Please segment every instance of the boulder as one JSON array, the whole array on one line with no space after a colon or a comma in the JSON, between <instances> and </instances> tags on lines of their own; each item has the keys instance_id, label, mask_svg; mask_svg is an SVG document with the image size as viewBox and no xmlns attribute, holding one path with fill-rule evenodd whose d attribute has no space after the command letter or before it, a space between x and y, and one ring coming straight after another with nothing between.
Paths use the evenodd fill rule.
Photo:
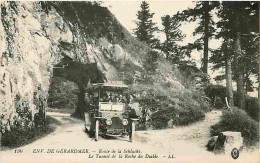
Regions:
<instances>
[{"instance_id":1,"label":"boulder","mask_svg":"<svg viewBox=\"0 0 260 163\"><path fill-rule=\"evenodd\" d=\"M222 153L230 155L229 154L231 153L232 149L237 148L238 150L242 148L243 144L243 139L241 135L241 132L236 132L226 131L219 133L219 134L217 138L216 142L214 146L214 153Z\"/></svg>"}]
</instances>

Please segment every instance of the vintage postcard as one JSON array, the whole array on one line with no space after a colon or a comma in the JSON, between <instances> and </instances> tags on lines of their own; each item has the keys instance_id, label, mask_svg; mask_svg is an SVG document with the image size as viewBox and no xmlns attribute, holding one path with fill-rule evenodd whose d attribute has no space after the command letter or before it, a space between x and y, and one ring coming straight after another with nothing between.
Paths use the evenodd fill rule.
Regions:
<instances>
[{"instance_id":1,"label":"vintage postcard","mask_svg":"<svg viewBox=\"0 0 260 163\"><path fill-rule=\"evenodd\" d=\"M1 134L0 163L8 163L79 162L84 163L107 162L149 162L168 163L197 162L218 163L240 162L256 163L260 161L259 134L259 1L177 1L173 0L143 1L108 1L0 1L0 116Z\"/></svg>"}]
</instances>

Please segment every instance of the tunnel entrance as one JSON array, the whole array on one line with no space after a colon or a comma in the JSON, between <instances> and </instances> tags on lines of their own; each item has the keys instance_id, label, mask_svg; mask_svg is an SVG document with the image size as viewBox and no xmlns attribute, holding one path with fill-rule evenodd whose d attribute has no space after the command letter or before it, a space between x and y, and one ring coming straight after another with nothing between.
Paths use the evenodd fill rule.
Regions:
<instances>
[{"instance_id":1,"label":"tunnel entrance","mask_svg":"<svg viewBox=\"0 0 260 163\"><path fill-rule=\"evenodd\" d=\"M50 110L57 112L69 113L71 114L76 110L78 102L78 98L77 96L79 92L79 90L77 84L62 77L57 77L53 76L51 80L51 84L49 88L48 95L48 108L52 108Z\"/></svg>"},{"instance_id":2,"label":"tunnel entrance","mask_svg":"<svg viewBox=\"0 0 260 163\"><path fill-rule=\"evenodd\" d=\"M89 82L94 83L103 83L106 79L102 72L97 68L97 63L85 64L75 61L69 57L68 56L64 56L64 57L58 64L57 63L53 69L53 75L49 92L54 91L55 87L51 84L58 84L60 83L54 80L59 80L63 79L65 81L67 80L73 82L78 87L72 92L77 98L77 102L74 113L71 115L76 117L83 118L84 116L84 110L86 106L84 99L86 90L86 88ZM50 95L47 103L50 104L52 100ZM68 88L64 87L66 88L64 89L70 89ZM65 97L61 97L59 98L63 98ZM67 91L62 90L65 92ZM58 100L61 101L62 99Z\"/></svg>"}]
</instances>

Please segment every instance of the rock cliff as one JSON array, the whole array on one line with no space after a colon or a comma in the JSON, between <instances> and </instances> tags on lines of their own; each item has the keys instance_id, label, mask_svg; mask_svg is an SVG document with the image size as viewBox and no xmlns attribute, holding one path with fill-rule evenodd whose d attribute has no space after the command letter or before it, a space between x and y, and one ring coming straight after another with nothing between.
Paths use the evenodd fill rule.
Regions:
<instances>
[{"instance_id":1,"label":"rock cliff","mask_svg":"<svg viewBox=\"0 0 260 163\"><path fill-rule=\"evenodd\" d=\"M40 112L44 112L48 95L48 90L52 76L61 76L76 83L82 92L80 96L84 93L84 89L89 81L94 82L101 82L105 80L117 80L120 76L119 70L126 62L137 67L142 67L140 55L140 49L147 49L147 46L138 43L132 44L134 38L119 24L114 16L105 8L100 6L96 3L86 2L1 2L0 39L0 106L2 123L5 124L11 122L25 114L32 115L25 118L29 121L35 119L34 115Z\"/></svg>"},{"instance_id":2,"label":"rock cliff","mask_svg":"<svg viewBox=\"0 0 260 163\"><path fill-rule=\"evenodd\" d=\"M143 69L144 57L147 52L151 49L137 40L123 27L120 24L107 8L101 6L96 2L0 2L1 6L0 35L0 97L1 125L5 131L14 121L20 121L33 124L34 119L41 120L45 115L45 108L47 103L48 91L52 77L62 77L77 84L79 90L78 97L78 107L84 106L84 95L86 86L90 82L101 82L109 80L122 80L122 70L127 66L128 78L132 79L140 74ZM172 76L166 72L170 70L162 69L163 73L157 73L163 78L170 83L176 83ZM76 110L76 113L80 114L80 110ZM182 86L178 81L177 85Z\"/></svg>"}]
</instances>

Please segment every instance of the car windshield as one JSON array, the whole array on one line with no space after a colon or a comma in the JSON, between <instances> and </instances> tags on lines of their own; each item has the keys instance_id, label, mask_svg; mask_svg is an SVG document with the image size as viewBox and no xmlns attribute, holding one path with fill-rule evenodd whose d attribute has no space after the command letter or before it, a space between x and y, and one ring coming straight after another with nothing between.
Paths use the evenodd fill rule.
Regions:
<instances>
[{"instance_id":1,"label":"car windshield","mask_svg":"<svg viewBox=\"0 0 260 163\"><path fill-rule=\"evenodd\" d=\"M115 111L122 112L124 109L124 103L118 103L104 102L100 102L100 106L99 104L100 108L100 111Z\"/></svg>"}]
</instances>

